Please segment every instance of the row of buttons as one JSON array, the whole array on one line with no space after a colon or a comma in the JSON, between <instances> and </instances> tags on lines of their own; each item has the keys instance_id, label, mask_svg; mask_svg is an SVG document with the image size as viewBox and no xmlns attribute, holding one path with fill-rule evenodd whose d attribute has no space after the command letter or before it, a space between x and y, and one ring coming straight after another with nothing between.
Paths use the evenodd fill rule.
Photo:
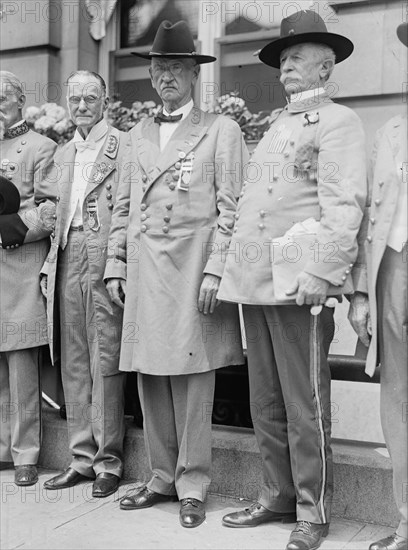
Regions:
<instances>
[{"instance_id":1,"label":"row of buttons","mask_svg":"<svg viewBox=\"0 0 408 550\"><path fill-rule=\"evenodd\" d=\"M378 207L381 205L381 199L375 199L374 202L375 206ZM369 219L371 225L375 225L376 221L376 219L375 217L371 217L370 220ZM371 235L368 235L366 239L368 243L371 243L372 241L373 240ZM381 187L384 185L384 181L380 181L378 185Z\"/></svg>"},{"instance_id":2,"label":"row of buttons","mask_svg":"<svg viewBox=\"0 0 408 550\"><path fill-rule=\"evenodd\" d=\"M140 208L143 213L142 215L141 213L141 221L144 222L148 219L148 215L146 213L148 206L145 202L140 205ZM170 223L171 219L171 217L167 213L163 218L163 220L166 224ZM144 223L143 222L140 229L142 233L143 233L147 232L148 228L148 226ZM167 234L169 231L169 226L165 224L162 228L163 233ZM166 209L169 213L173 208L173 204L169 202L166 206Z\"/></svg>"}]
</instances>

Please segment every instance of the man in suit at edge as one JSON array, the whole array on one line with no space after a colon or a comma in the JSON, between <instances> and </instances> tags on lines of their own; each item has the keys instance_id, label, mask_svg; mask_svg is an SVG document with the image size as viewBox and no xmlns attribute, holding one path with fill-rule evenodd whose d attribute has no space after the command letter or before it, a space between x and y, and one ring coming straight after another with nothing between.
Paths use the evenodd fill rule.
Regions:
<instances>
[{"instance_id":1,"label":"man in suit at edge","mask_svg":"<svg viewBox=\"0 0 408 550\"><path fill-rule=\"evenodd\" d=\"M408 392L407 371L408 357L407 350L407 185L407 116L405 103L405 113L392 118L377 132L369 173L369 192L371 203L364 216L359 238L361 243L358 259L353 270L355 293L351 299L349 318L361 340L368 348L366 371L372 377L377 363L381 363L381 421L385 439L393 467L393 482L395 499L400 515L400 522L395 533L370 545L370 550L407 550L407 412ZM407 46L408 38L407 23L402 23L396 31L403 45Z\"/></svg>"},{"instance_id":2,"label":"man in suit at edge","mask_svg":"<svg viewBox=\"0 0 408 550\"><path fill-rule=\"evenodd\" d=\"M121 308L111 303L103 281L110 224L122 163L123 154L128 136L107 124L104 116L108 103L106 85L101 76L93 72L81 70L71 74L67 81L67 100L70 116L77 128L73 139L56 153L55 164L60 190L55 233L50 252L44 265L41 285L48 302L48 317L53 330L51 354L54 361L60 347L62 380L66 403L70 450L72 455L70 467L64 472L45 482L44 487L49 490L64 489L95 476L92 497L106 497L116 492L123 469L124 401L125 374L118 371L122 314Z\"/></svg>"},{"instance_id":3,"label":"man in suit at edge","mask_svg":"<svg viewBox=\"0 0 408 550\"><path fill-rule=\"evenodd\" d=\"M248 157L239 126L232 119L200 111L192 101L192 89L199 76L200 64L215 61L213 57L196 53L190 30L184 20L173 24L165 20L159 27L151 52L139 55L151 60L150 73L152 84L163 101L163 110L154 118L147 119L132 129L128 159L133 169L120 182L108 247L112 256L108 258L105 277L112 300L124 308L124 322L120 366L121 370L138 372L138 386L144 418L145 443L153 476L146 486L121 500L120 507L127 510L145 508L165 500L180 499L180 525L194 528L205 520L205 498L210 480L211 454L211 419L216 369L228 365L241 364L243 360L237 306L229 304L216 308L216 295L223 270L223 252L227 249L233 228L237 197L240 191L243 164Z\"/></svg>"},{"instance_id":4,"label":"man in suit at edge","mask_svg":"<svg viewBox=\"0 0 408 550\"><path fill-rule=\"evenodd\" d=\"M309 550L318 548L329 527L333 487L332 470L330 399L330 373L327 357L333 334L333 309L325 306L327 296L352 290L350 271L357 254L357 237L366 197L365 144L361 121L351 109L332 103L324 87L336 63L341 62L352 53L353 45L347 38L327 31L325 24L316 12L304 10L282 20L280 37L264 47L259 54L261 62L281 70L281 80L289 101L258 146L249 165L243 195L238 204L236 223L218 296L219 299L242 303L247 339L251 407L255 432L263 461L264 478L259 501L242 511L226 515L222 523L229 527L250 527L269 521L298 521L288 541L287 550ZM278 278L273 276L274 258L274 239L280 238L296 224L306 222L315 228L314 244L301 249L301 253L311 255L302 270L296 271L296 262L291 263L295 274L285 293L278 293ZM256 244L261 252L256 262L248 261L243 253L246 243Z\"/></svg>"},{"instance_id":5,"label":"man in suit at edge","mask_svg":"<svg viewBox=\"0 0 408 550\"><path fill-rule=\"evenodd\" d=\"M0 215L0 262L1 266L0 293L1 336L0 347L0 401L3 414L0 432L0 468L15 466L15 481L17 485L32 485L38 481L36 466L40 450L41 430L41 392L39 376L39 347L48 344L45 303L38 285L41 266L48 252L50 244L49 237L55 224L55 204L57 196L57 185L48 177L57 143L29 129L22 113L26 100L21 81L12 73L0 70L0 145L1 175L12 181L18 190L16 208Z\"/></svg>"}]
</instances>

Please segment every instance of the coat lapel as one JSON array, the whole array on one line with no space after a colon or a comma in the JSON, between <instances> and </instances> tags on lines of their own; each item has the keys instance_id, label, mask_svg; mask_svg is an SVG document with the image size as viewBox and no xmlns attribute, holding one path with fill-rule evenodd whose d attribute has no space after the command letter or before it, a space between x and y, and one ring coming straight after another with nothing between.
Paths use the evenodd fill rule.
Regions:
<instances>
[{"instance_id":1,"label":"coat lapel","mask_svg":"<svg viewBox=\"0 0 408 550\"><path fill-rule=\"evenodd\" d=\"M153 163L150 165L141 163L149 178L148 184L145 193L147 193L149 189L159 177L178 161L186 156L193 150L206 134L209 126L206 124L205 115L202 111L194 107L185 120L183 120L175 131L168 143L161 153L158 147L158 151L153 156L153 151L151 151L149 160ZM148 132L145 140L144 131L140 142L145 141L143 147L150 146L146 143L149 138ZM152 122L157 128L157 135L159 134L158 125Z\"/></svg>"},{"instance_id":2,"label":"coat lapel","mask_svg":"<svg viewBox=\"0 0 408 550\"><path fill-rule=\"evenodd\" d=\"M60 235L64 235L66 231L67 218L69 211L69 205L74 171L74 167L76 152L75 142L69 142L61 151L55 161L57 169L61 170L59 177L59 190L60 196L56 228L56 232Z\"/></svg>"}]
</instances>

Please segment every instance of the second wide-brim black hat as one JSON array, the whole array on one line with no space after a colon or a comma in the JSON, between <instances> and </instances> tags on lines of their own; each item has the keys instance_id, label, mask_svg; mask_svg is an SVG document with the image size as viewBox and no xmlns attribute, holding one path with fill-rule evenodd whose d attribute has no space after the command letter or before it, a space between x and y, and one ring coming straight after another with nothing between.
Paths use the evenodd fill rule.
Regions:
<instances>
[{"instance_id":1,"label":"second wide-brim black hat","mask_svg":"<svg viewBox=\"0 0 408 550\"><path fill-rule=\"evenodd\" d=\"M8 179L0 175L0 215L13 214L17 213L20 207L20 194L17 187Z\"/></svg>"},{"instance_id":2,"label":"second wide-brim black hat","mask_svg":"<svg viewBox=\"0 0 408 550\"><path fill-rule=\"evenodd\" d=\"M182 20L173 24L169 21L165 20L160 25L158 29L150 52L141 53L137 52L131 52L132 54L145 59L160 58L188 58L193 59L199 64L214 62L216 58L212 56L199 54L195 51L194 41L190 30L186 22Z\"/></svg>"},{"instance_id":3,"label":"second wide-brim black hat","mask_svg":"<svg viewBox=\"0 0 408 550\"><path fill-rule=\"evenodd\" d=\"M406 22L401 24L400 24L397 29L397 34L399 39L404 45L408 47L408 23Z\"/></svg>"},{"instance_id":4,"label":"second wide-brim black hat","mask_svg":"<svg viewBox=\"0 0 408 550\"><path fill-rule=\"evenodd\" d=\"M303 43L315 43L324 44L332 48L336 56L336 63L339 63L349 57L353 51L354 47L353 43L347 38L341 35L329 32L322 18L315 12L311 10L301 10L282 20L280 32L280 37L267 44L259 53L259 59L264 63L275 68L279 68L281 55L282 51L292 46Z\"/></svg>"}]
</instances>

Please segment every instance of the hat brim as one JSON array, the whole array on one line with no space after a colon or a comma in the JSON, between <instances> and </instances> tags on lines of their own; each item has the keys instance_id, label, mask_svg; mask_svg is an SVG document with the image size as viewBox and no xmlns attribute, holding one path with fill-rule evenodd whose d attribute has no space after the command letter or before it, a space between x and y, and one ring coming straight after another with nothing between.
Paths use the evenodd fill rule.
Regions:
<instances>
[{"instance_id":1,"label":"hat brim","mask_svg":"<svg viewBox=\"0 0 408 550\"><path fill-rule=\"evenodd\" d=\"M282 51L289 47L303 43L315 43L324 44L330 47L334 50L336 57L336 64L341 62L348 58L352 53L354 49L353 43L347 38L341 35L327 32L311 32L309 33L302 33L276 39L265 46L259 53L259 59L264 63L275 68L280 68L280 59Z\"/></svg>"},{"instance_id":2,"label":"hat brim","mask_svg":"<svg viewBox=\"0 0 408 550\"><path fill-rule=\"evenodd\" d=\"M131 52L131 54L140 57L144 59L163 58L184 59L188 58L189 59L193 59L199 64L210 63L216 61L216 58L212 56L206 55L187 53L169 53L171 54L165 53L147 52L143 53L137 52Z\"/></svg>"},{"instance_id":3,"label":"hat brim","mask_svg":"<svg viewBox=\"0 0 408 550\"><path fill-rule=\"evenodd\" d=\"M20 194L17 187L7 178L0 176L0 215L14 214L17 213L20 207Z\"/></svg>"},{"instance_id":4,"label":"hat brim","mask_svg":"<svg viewBox=\"0 0 408 550\"><path fill-rule=\"evenodd\" d=\"M397 28L397 35L400 41L407 47L408 47L408 23L401 23Z\"/></svg>"}]
</instances>

